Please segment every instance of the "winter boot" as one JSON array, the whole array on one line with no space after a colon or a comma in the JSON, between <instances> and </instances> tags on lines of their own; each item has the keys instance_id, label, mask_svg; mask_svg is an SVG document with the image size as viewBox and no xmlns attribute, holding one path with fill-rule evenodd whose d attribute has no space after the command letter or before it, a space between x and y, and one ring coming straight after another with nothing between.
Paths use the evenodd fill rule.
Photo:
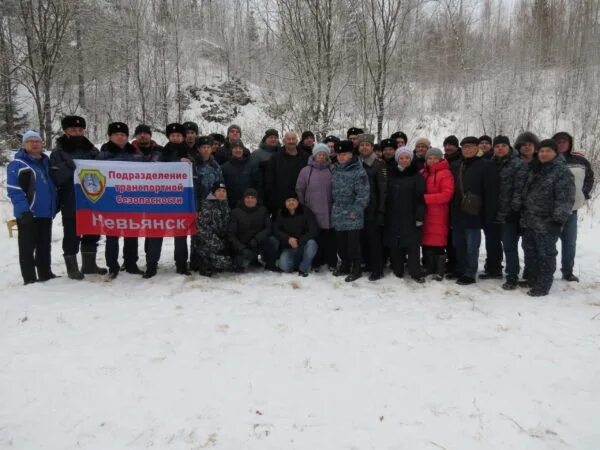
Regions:
<instances>
[{"instance_id":1,"label":"winter boot","mask_svg":"<svg viewBox=\"0 0 600 450\"><path fill-rule=\"evenodd\" d=\"M354 261L351 263L350 274L345 278L345 282L352 282L362 277L362 272L361 268L360 261Z\"/></svg>"},{"instance_id":2,"label":"winter boot","mask_svg":"<svg viewBox=\"0 0 600 450\"><path fill-rule=\"evenodd\" d=\"M77 255L64 255L64 258L67 270L68 278L75 280L80 280L84 279L84 274L79 270L78 266Z\"/></svg>"},{"instance_id":3,"label":"winter boot","mask_svg":"<svg viewBox=\"0 0 600 450\"><path fill-rule=\"evenodd\" d=\"M349 275L350 271L350 265L349 263L345 261L341 261L336 269L334 269L333 274L333 275L337 277L340 276Z\"/></svg>"},{"instance_id":4,"label":"winter boot","mask_svg":"<svg viewBox=\"0 0 600 450\"><path fill-rule=\"evenodd\" d=\"M435 271L433 277L434 281L442 281L446 272L446 255L438 255L436 260L435 258L434 262L435 260Z\"/></svg>"},{"instance_id":5,"label":"winter boot","mask_svg":"<svg viewBox=\"0 0 600 450\"><path fill-rule=\"evenodd\" d=\"M97 266L96 259L96 252L82 252L82 265L81 272L84 274L95 274L104 275L108 272L106 268L101 268Z\"/></svg>"}]
</instances>

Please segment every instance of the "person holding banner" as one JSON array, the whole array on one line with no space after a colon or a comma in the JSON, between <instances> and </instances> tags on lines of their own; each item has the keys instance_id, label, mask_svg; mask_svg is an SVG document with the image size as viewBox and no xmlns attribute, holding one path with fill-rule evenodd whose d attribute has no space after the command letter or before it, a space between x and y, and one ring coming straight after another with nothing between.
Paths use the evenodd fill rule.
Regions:
<instances>
[{"instance_id":1,"label":"person holding banner","mask_svg":"<svg viewBox=\"0 0 600 450\"><path fill-rule=\"evenodd\" d=\"M58 191L58 200L63 222L63 237L62 246L68 277L77 280L82 280L85 274L95 274L106 275L107 269L98 267L96 262L97 248L100 237L99 235L88 235L80 236L76 233L74 177L75 165L74 160L94 160L100 152L94 146L84 135L86 124L84 117L74 116L67 116L62 119L61 123L64 134L56 140L56 146L50 157L51 176ZM82 259L81 272L78 266L77 255L81 249Z\"/></svg>"},{"instance_id":2,"label":"person holding banner","mask_svg":"<svg viewBox=\"0 0 600 450\"><path fill-rule=\"evenodd\" d=\"M125 123L119 122L109 123L107 134L110 140L102 146L99 154L97 160L141 162L143 161L142 155L128 142L129 132L129 128ZM144 274L137 265L138 255L138 238L129 237L124 239L123 253L125 270L127 273L140 275ZM118 261L119 249L119 237L115 236L106 236L105 255L109 273L109 276L112 280L118 276L120 268Z\"/></svg>"},{"instance_id":3,"label":"person holding banner","mask_svg":"<svg viewBox=\"0 0 600 450\"><path fill-rule=\"evenodd\" d=\"M164 147L159 157L159 162L190 162L188 158L188 147L185 142L187 130L185 126L178 123L172 123L166 126L165 134L169 141ZM147 238L145 242L146 258L147 266L143 278L151 278L156 275L158 264L161 254L163 238ZM174 253L174 257L177 273L187 275L191 274L187 268L188 252L187 236L174 237L175 246Z\"/></svg>"},{"instance_id":4,"label":"person holding banner","mask_svg":"<svg viewBox=\"0 0 600 450\"><path fill-rule=\"evenodd\" d=\"M13 161L9 163L7 171L7 187L8 195L13 205L14 215L17 220L18 234L19 261L21 272L25 285L38 281L43 282L56 277L51 270L51 236L52 220L57 211L57 196L55 187L50 174L50 166L49 159L44 153L44 144L38 132L30 130L23 134L22 147L16 154Z\"/></svg>"}]
</instances>

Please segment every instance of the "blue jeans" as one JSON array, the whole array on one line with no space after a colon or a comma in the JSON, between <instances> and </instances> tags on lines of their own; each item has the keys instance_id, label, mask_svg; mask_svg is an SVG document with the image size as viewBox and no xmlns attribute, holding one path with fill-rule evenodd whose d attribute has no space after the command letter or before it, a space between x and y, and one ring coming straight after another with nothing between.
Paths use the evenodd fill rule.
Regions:
<instances>
[{"instance_id":1,"label":"blue jeans","mask_svg":"<svg viewBox=\"0 0 600 450\"><path fill-rule=\"evenodd\" d=\"M519 256L518 252L519 230L518 223L504 223L502 227L501 235L503 248L506 261L506 265L505 269L507 280L517 281L519 275L520 269Z\"/></svg>"},{"instance_id":2,"label":"blue jeans","mask_svg":"<svg viewBox=\"0 0 600 450\"><path fill-rule=\"evenodd\" d=\"M481 229L467 228L458 228L453 230L453 244L456 250L457 264L457 273L475 279L477 274L478 268L479 251L481 242Z\"/></svg>"},{"instance_id":3,"label":"blue jeans","mask_svg":"<svg viewBox=\"0 0 600 450\"><path fill-rule=\"evenodd\" d=\"M576 252L577 230L577 224L578 218L577 211L574 211L569 217L563 228L560 236L561 242L561 272L566 275L573 274L574 263Z\"/></svg>"},{"instance_id":4,"label":"blue jeans","mask_svg":"<svg viewBox=\"0 0 600 450\"><path fill-rule=\"evenodd\" d=\"M310 271L313 260L318 250L318 246L315 240L311 239L305 244L294 249L290 248L283 249L279 259L279 266L282 271L287 272L292 272L297 266L300 271L307 273Z\"/></svg>"}]
</instances>

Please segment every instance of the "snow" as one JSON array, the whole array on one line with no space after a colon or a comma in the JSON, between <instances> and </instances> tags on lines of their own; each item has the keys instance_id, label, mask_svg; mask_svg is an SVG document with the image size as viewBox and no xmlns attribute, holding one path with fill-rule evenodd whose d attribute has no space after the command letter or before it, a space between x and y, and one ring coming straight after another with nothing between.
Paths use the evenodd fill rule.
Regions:
<instances>
[{"instance_id":1,"label":"snow","mask_svg":"<svg viewBox=\"0 0 600 450\"><path fill-rule=\"evenodd\" d=\"M599 220L586 211L581 219L577 263L581 284L567 284L557 278L550 297L531 299L522 292L504 293L497 281L483 281L472 287L461 287L449 281L420 285L388 275L377 284L363 278L350 285L323 272L306 277L255 272L244 275L223 275L210 279L175 275L172 258L172 240L166 240L158 276L151 280L124 274L110 284L93 275L80 282L68 280L62 262L60 217L56 218L53 239L54 272L63 277L40 285L22 286L17 257L17 241L0 232L0 290L0 448L33 449L391 449L563 449L594 450L600 448L600 366L597 358L600 341L600 248L594 232ZM0 220L12 216L5 198L0 204Z\"/></svg>"}]
</instances>

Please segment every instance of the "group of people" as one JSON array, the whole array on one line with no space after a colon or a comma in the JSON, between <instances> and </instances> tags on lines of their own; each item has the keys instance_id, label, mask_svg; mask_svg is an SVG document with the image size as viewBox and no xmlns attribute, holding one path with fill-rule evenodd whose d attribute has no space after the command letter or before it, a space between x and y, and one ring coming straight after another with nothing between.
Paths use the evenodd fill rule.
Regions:
<instances>
[{"instance_id":1,"label":"group of people","mask_svg":"<svg viewBox=\"0 0 600 450\"><path fill-rule=\"evenodd\" d=\"M371 282L382 278L388 262L394 275L402 278L406 270L411 279L422 284L428 275L435 280L454 279L460 285L476 284L477 278L505 280L501 287L509 291L523 285L531 296L548 295L556 268L557 242L561 238L563 280L579 281L573 272L577 233L577 211L590 196L595 178L589 162L573 149L573 138L564 131L541 141L531 131L520 134L512 146L508 136L446 137L442 151L422 136L410 149L407 135L399 131L375 145L374 136L355 126L349 129L344 140L330 135L318 142L312 131L284 133L282 143L277 129L267 129L257 150L251 151L243 144L241 127L231 124L225 134L202 135L194 122L168 124L165 130L168 143L161 147L152 138L152 129L144 124L136 126L132 143L126 123L114 122L108 126L108 141L98 150L85 136L86 121L80 116L63 117L62 132L49 158L39 134L30 130L22 136L22 147L8 167L8 192L18 224L19 258L24 284L51 279L50 250L52 219L60 209L64 235L62 245L68 278L83 279L85 274L106 274L115 279L121 270L148 278L156 276L163 238L145 238L146 269L138 268L138 238L123 238L123 264L119 263L119 237L106 236L105 255L107 270L96 265L99 236L77 236L75 214L74 159L153 162L185 162L192 163L198 227L194 237L175 237L174 259L177 273L188 275L194 270L207 277L222 271L243 272L254 266L277 272L296 272L302 276L324 268L352 283L368 271ZM482 231L485 236L486 257L483 273L477 274ZM521 238L525 267L521 274L518 246Z\"/></svg>"}]
</instances>

